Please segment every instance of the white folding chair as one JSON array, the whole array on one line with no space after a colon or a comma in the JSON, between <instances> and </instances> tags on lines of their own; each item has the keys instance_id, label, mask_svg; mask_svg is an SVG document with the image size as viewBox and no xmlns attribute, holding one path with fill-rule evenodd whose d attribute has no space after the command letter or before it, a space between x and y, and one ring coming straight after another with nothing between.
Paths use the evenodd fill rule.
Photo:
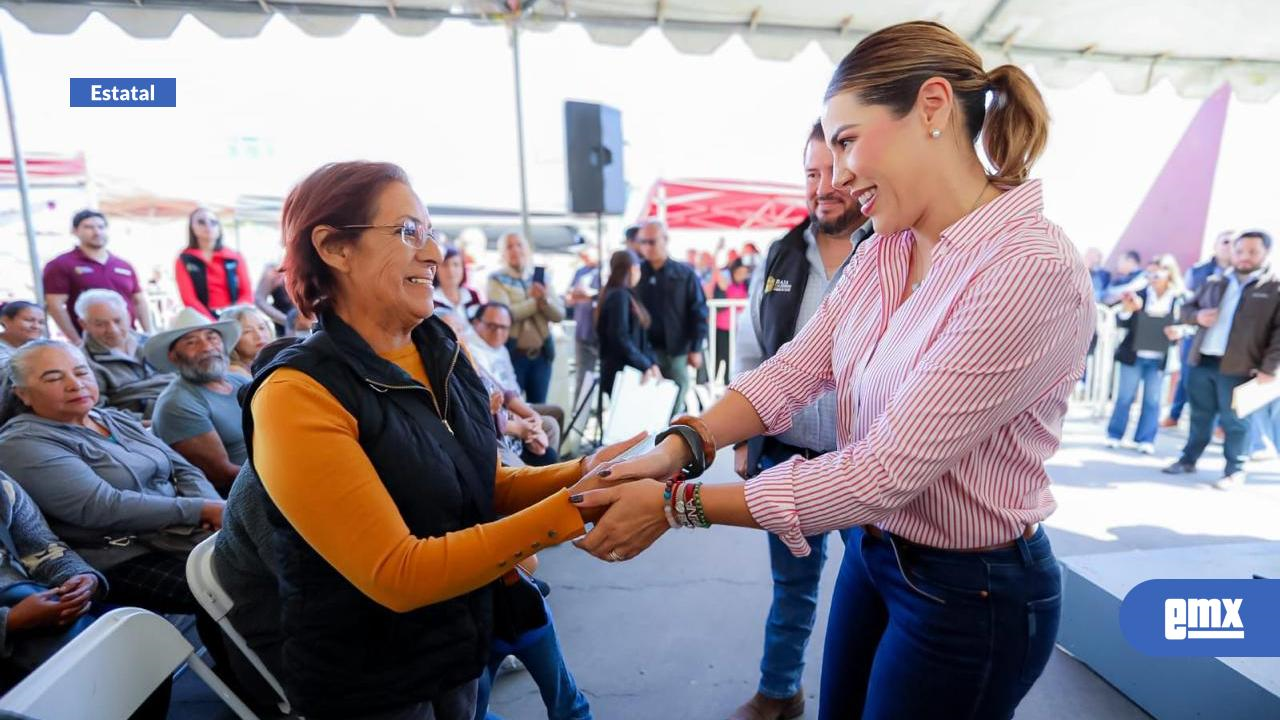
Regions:
<instances>
[{"instance_id":1,"label":"white folding chair","mask_svg":"<svg viewBox=\"0 0 1280 720\"><path fill-rule=\"evenodd\" d=\"M44 720L125 720L184 662L243 720L258 720L248 707L228 688L198 656L192 646L172 624L160 616L140 608L119 608L105 614L46 661L0 699L0 710Z\"/></svg>"},{"instance_id":2,"label":"white folding chair","mask_svg":"<svg viewBox=\"0 0 1280 720\"><path fill-rule=\"evenodd\" d=\"M233 626L227 616L235 604L218 581L214 571L212 560L217 532L195 547L187 557L186 574L189 587L197 601L216 622L222 630L274 691L279 699L278 706L282 714L291 715L291 707L281 685L255 652L249 646L243 637Z\"/></svg>"}]
</instances>

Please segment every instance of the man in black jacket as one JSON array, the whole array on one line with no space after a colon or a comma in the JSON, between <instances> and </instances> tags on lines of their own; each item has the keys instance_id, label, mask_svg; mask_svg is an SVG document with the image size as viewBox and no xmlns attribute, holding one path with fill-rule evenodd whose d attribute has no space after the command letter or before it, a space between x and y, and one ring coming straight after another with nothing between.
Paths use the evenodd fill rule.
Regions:
<instances>
[{"instance_id":1,"label":"man in black jacket","mask_svg":"<svg viewBox=\"0 0 1280 720\"><path fill-rule=\"evenodd\" d=\"M1223 452L1226 460L1224 475L1214 486L1225 491L1245 482L1243 464L1247 453L1248 421L1237 416L1231 404L1234 389L1253 378L1264 383L1274 382L1280 366L1280 276L1274 273L1267 261L1272 242L1267 232L1247 230L1233 241L1232 270L1210 277L1191 300L1182 306L1182 322L1200 326L1190 351L1187 386L1191 409L1190 433L1180 458L1162 471L1168 474L1187 474L1195 472L1195 464L1211 440L1214 414L1219 416L1225 435Z\"/></svg>"},{"instance_id":2,"label":"man in black jacket","mask_svg":"<svg viewBox=\"0 0 1280 720\"><path fill-rule=\"evenodd\" d=\"M674 412L682 412L689 385L688 369L697 370L703 363L702 349L708 332L708 310L704 292L693 268L669 257L667 229L664 222L651 219L641 224L636 241L645 260L641 267L641 281L635 290L652 319L648 336L663 376L676 382L679 392Z\"/></svg>"}]
</instances>

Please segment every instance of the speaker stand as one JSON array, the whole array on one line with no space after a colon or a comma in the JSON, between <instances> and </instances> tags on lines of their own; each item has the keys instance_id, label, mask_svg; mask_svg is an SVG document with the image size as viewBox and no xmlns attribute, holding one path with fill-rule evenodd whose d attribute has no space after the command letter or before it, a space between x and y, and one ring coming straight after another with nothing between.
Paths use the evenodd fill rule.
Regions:
<instances>
[{"instance_id":1,"label":"speaker stand","mask_svg":"<svg viewBox=\"0 0 1280 720\"><path fill-rule=\"evenodd\" d=\"M602 349L597 329L597 364L596 403L595 414L597 426L596 443L598 447L603 446L603 362ZM597 267L598 285L596 302L597 306L603 301L603 293L605 282L603 271L604 261L603 212L596 212L597 244ZM593 323L595 317L593 312Z\"/></svg>"}]
</instances>

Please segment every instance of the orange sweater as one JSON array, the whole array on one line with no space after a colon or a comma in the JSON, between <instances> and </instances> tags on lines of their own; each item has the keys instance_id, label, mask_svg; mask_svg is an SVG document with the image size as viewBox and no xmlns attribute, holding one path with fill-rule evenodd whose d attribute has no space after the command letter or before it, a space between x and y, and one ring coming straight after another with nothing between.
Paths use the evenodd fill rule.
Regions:
<instances>
[{"instance_id":1,"label":"orange sweater","mask_svg":"<svg viewBox=\"0 0 1280 720\"><path fill-rule=\"evenodd\" d=\"M578 537L585 531L582 520L564 488L579 480L581 463L569 462L541 468L498 468L495 480L495 510L504 518L437 537L413 537L358 441L357 423L336 398L308 375L287 367L273 373L252 399L254 463L265 489L287 519L309 545L349 581L376 602L401 613L469 592L505 575L513 564L543 548ZM422 362L413 345L383 356L430 389L430 384Z\"/></svg>"}]
</instances>

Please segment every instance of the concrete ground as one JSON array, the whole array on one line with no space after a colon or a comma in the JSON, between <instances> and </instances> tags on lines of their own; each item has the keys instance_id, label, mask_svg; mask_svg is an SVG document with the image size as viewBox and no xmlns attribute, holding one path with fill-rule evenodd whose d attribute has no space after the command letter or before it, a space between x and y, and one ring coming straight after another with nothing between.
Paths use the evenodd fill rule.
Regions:
<instances>
[{"instance_id":1,"label":"concrete ground","mask_svg":"<svg viewBox=\"0 0 1280 720\"><path fill-rule=\"evenodd\" d=\"M761 532L715 527L707 531L670 532L639 558L620 564L604 564L570 546L543 551L540 576L554 587L550 599L565 656L598 719L716 720L724 717L755 691L765 618L771 594L765 537ZM1199 476L1166 477L1157 471L1175 456L1185 436L1178 431L1161 433L1157 458L1102 447L1102 423L1077 415L1066 422L1062 449L1049 463L1059 508L1046 524L1058 556L1280 538L1280 461L1252 465L1249 485L1232 492L1213 491L1207 483L1221 473L1222 459L1216 446L1205 455ZM1101 720L1145 718L1146 714L1081 663L1059 650L1016 713L1018 720L1046 720L1073 717ZM499 677L490 709L507 720L528 720L547 717L536 689L526 673L516 672ZM809 698L807 718L815 718L825 618L841 550L838 542L830 542L817 627L807 653L805 685ZM177 685L171 718L231 718L189 672ZM731 458L722 455L710 474L710 481L730 480Z\"/></svg>"}]
</instances>

